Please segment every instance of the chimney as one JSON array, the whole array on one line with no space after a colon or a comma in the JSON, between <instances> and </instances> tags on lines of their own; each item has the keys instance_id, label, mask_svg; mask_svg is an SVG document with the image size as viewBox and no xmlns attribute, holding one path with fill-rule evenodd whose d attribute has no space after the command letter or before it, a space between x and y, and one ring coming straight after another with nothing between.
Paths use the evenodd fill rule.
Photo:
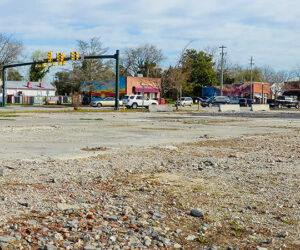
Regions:
<instances>
[{"instance_id":1,"label":"chimney","mask_svg":"<svg viewBox=\"0 0 300 250\"><path fill-rule=\"evenodd\" d=\"M27 82L27 87L30 88L31 88L31 82Z\"/></svg>"},{"instance_id":2,"label":"chimney","mask_svg":"<svg viewBox=\"0 0 300 250\"><path fill-rule=\"evenodd\" d=\"M40 82L40 88L44 88L44 83L42 82Z\"/></svg>"}]
</instances>

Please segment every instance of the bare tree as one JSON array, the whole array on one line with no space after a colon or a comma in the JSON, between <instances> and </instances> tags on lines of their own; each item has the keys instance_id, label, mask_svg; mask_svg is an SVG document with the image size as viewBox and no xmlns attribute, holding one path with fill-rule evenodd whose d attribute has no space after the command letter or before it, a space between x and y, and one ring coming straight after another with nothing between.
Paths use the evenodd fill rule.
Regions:
<instances>
[{"instance_id":1,"label":"bare tree","mask_svg":"<svg viewBox=\"0 0 300 250\"><path fill-rule=\"evenodd\" d=\"M16 40L11 36L8 36L4 34L0 34L0 63L2 64L6 64L14 62L18 57L21 53L23 49L23 46L21 42Z\"/></svg>"},{"instance_id":2,"label":"bare tree","mask_svg":"<svg viewBox=\"0 0 300 250\"><path fill-rule=\"evenodd\" d=\"M69 81L73 82L74 89L78 91L80 83L86 81L90 82L100 80L113 80L114 78L113 62L110 60L105 61L101 59L92 59L90 60L77 61L73 63L73 69L70 73ZM101 55L105 54L108 50L108 48L103 47L100 37L94 37L87 41L79 40L77 41L79 53L82 55L88 56Z\"/></svg>"},{"instance_id":3,"label":"bare tree","mask_svg":"<svg viewBox=\"0 0 300 250\"><path fill-rule=\"evenodd\" d=\"M298 65L294 68L296 69L293 69L290 73L290 77L295 79L296 80L300 80L300 65Z\"/></svg>"},{"instance_id":4,"label":"bare tree","mask_svg":"<svg viewBox=\"0 0 300 250\"><path fill-rule=\"evenodd\" d=\"M120 73L123 75L128 75L128 74L132 75L140 73L148 77L157 77L157 68L159 64L164 58L162 51L153 45L146 44L135 48L129 48L125 49L124 54L121 61L122 65L123 72Z\"/></svg>"}]
</instances>

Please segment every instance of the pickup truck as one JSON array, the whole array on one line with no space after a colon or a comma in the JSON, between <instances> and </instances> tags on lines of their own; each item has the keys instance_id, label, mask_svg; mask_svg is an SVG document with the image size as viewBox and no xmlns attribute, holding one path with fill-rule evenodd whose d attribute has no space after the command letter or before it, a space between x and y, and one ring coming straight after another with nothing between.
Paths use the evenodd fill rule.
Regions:
<instances>
[{"instance_id":1,"label":"pickup truck","mask_svg":"<svg viewBox=\"0 0 300 250\"><path fill-rule=\"evenodd\" d=\"M140 95L125 95L123 98L123 105L124 105L128 108L136 109L136 108L140 107L144 107L148 108L151 105L158 105L158 102L155 100L149 99L148 97Z\"/></svg>"},{"instance_id":2,"label":"pickup truck","mask_svg":"<svg viewBox=\"0 0 300 250\"><path fill-rule=\"evenodd\" d=\"M298 108L298 101L295 99L291 97L285 96L278 96L276 100L275 101L274 106L279 108L286 107L290 108L293 107Z\"/></svg>"}]
</instances>

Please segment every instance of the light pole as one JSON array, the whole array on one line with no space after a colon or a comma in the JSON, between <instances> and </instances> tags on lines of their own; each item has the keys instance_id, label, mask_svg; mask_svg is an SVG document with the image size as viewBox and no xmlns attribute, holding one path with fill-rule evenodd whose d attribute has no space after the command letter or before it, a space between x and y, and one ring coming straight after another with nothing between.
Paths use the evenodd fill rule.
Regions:
<instances>
[{"instance_id":1,"label":"light pole","mask_svg":"<svg viewBox=\"0 0 300 250\"><path fill-rule=\"evenodd\" d=\"M218 48L221 48L221 67L220 82L220 94L222 97L223 93L223 75L224 59L224 49L227 48L223 45L220 47Z\"/></svg>"},{"instance_id":2,"label":"light pole","mask_svg":"<svg viewBox=\"0 0 300 250\"><path fill-rule=\"evenodd\" d=\"M252 73L252 68L254 64L254 61L252 56L251 55L250 64L250 98L253 102L253 88Z\"/></svg>"},{"instance_id":3,"label":"light pole","mask_svg":"<svg viewBox=\"0 0 300 250\"><path fill-rule=\"evenodd\" d=\"M262 82L262 104L264 104L264 82Z\"/></svg>"}]
</instances>

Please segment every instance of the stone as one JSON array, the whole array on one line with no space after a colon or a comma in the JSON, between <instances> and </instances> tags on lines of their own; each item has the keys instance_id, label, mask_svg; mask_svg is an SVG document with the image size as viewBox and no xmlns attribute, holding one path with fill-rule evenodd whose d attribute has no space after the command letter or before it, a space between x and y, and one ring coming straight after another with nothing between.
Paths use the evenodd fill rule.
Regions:
<instances>
[{"instance_id":1,"label":"stone","mask_svg":"<svg viewBox=\"0 0 300 250\"><path fill-rule=\"evenodd\" d=\"M151 241L150 237L146 236L144 238L144 245L148 247L151 245Z\"/></svg>"},{"instance_id":2,"label":"stone","mask_svg":"<svg viewBox=\"0 0 300 250\"><path fill-rule=\"evenodd\" d=\"M86 245L86 247L85 245L83 249L86 250L96 250L96 247L92 245Z\"/></svg>"},{"instance_id":3,"label":"stone","mask_svg":"<svg viewBox=\"0 0 300 250\"><path fill-rule=\"evenodd\" d=\"M15 241L16 239L17 238L7 235L0 235L0 242L7 243L11 243Z\"/></svg>"},{"instance_id":4,"label":"stone","mask_svg":"<svg viewBox=\"0 0 300 250\"><path fill-rule=\"evenodd\" d=\"M64 203L58 203L57 206L58 209L63 210L73 210L71 209L77 210L81 208L79 206L74 204L75 205Z\"/></svg>"},{"instance_id":5,"label":"stone","mask_svg":"<svg viewBox=\"0 0 300 250\"><path fill-rule=\"evenodd\" d=\"M215 245L213 245L208 249L211 250L217 250L219 248Z\"/></svg>"},{"instance_id":6,"label":"stone","mask_svg":"<svg viewBox=\"0 0 300 250\"><path fill-rule=\"evenodd\" d=\"M110 221L116 221L119 219L115 216L105 216L104 219Z\"/></svg>"},{"instance_id":7,"label":"stone","mask_svg":"<svg viewBox=\"0 0 300 250\"><path fill-rule=\"evenodd\" d=\"M185 239L188 241L192 241L196 239L197 237L193 235L188 235Z\"/></svg>"},{"instance_id":8,"label":"stone","mask_svg":"<svg viewBox=\"0 0 300 250\"><path fill-rule=\"evenodd\" d=\"M259 250L268 250L268 249L263 247L257 246L256 249Z\"/></svg>"},{"instance_id":9,"label":"stone","mask_svg":"<svg viewBox=\"0 0 300 250\"><path fill-rule=\"evenodd\" d=\"M54 236L54 238L58 241L62 241L63 240L63 236L59 233L56 233Z\"/></svg>"},{"instance_id":10,"label":"stone","mask_svg":"<svg viewBox=\"0 0 300 250\"><path fill-rule=\"evenodd\" d=\"M44 250L56 250L57 248L53 245L48 244L44 246Z\"/></svg>"},{"instance_id":11,"label":"stone","mask_svg":"<svg viewBox=\"0 0 300 250\"><path fill-rule=\"evenodd\" d=\"M182 246L180 244L176 243L174 245L175 250L176 249L180 249Z\"/></svg>"},{"instance_id":12,"label":"stone","mask_svg":"<svg viewBox=\"0 0 300 250\"><path fill-rule=\"evenodd\" d=\"M181 233L183 231L180 229L176 229L175 232L177 234Z\"/></svg>"},{"instance_id":13,"label":"stone","mask_svg":"<svg viewBox=\"0 0 300 250\"><path fill-rule=\"evenodd\" d=\"M200 211L196 209L192 209L190 212L190 215L194 217L203 217L204 216L203 212Z\"/></svg>"},{"instance_id":14,"label":"stone","mask_svg":"<svg viewBox=\"0 0 300 250\"><path fill-rule=\"evenodd\" d=\"M30 220L27 222L31 225L37 225L37 221L35 220Z\"/></svg>"},{"instance_id":15,"label":"stone","mask_svg":"<svg viewBox=\"0 0 300 250\"><path fill-rule=\"evenodd\" d=\"M277 237L282 238L284 238L288 236L288 232L287 231L283 231L279 233L278 233Z\"/></svg>"},{"instance_id":16,"label":"stone","mask_svg":"<svg viewBox=\"0 0 300 250\"><path fill-rule=\"evenodd\" d=\"M111 236L110 238L109 236L109 241L111 241L113 243L117 242L116 241L116 237L115 236Z\"/></svg>"}]
</instances>

